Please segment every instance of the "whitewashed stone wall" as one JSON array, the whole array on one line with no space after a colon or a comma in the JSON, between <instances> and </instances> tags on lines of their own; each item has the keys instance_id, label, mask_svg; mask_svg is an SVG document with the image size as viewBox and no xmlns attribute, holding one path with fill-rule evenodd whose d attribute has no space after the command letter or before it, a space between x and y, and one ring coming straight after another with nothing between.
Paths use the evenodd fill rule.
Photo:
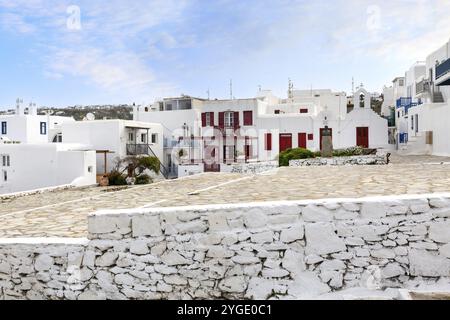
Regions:
<instances>
[{"instance_id":1,"label":"whitewashed stone wall","mask_svg":"<svg viewBox=\"0 0 450 320\"><path fill-rule=\"evenodd\" d=\"M354 165L386 165L387 161L386 156L378 155L366 155L362 156L339 157L327 158L313 158L309 159L291 160L288 165L292 167L307 166L331 166Z\"/></svg>"},{"instance_id":2,"label":"whitewashed stone wall","mask_svg":"<svg viewBox=\"0 0 450 320\"><path fill-rule=\"evenodd\" d=\"M182 208L166 208L109 212L100 212L89 217L89 239L53 242L31 241L17 245L14 239L0 241L0 298L57 299L190 299L235 298L264 299L313 298L326 293L354 287L383 288L388 287L409 288L421 283L450 283L450 193L441 196L389 197L370 199L283 202L241 205L222 205Z\"/></svg>"},{"instance_id":3,"label":"whitewashed stone wall","mask_svg":"<svg viewBox=\"0 0 450 320\"><path fill-rule=\"evenodd\" d=\"M259 162L249 163L237 164L233 164L232 163L230 172L232 173L251 174L255 174L265 172L273 169L278 168L278 161L268 161L266 162Z\"/></svg>"}]
</instances>

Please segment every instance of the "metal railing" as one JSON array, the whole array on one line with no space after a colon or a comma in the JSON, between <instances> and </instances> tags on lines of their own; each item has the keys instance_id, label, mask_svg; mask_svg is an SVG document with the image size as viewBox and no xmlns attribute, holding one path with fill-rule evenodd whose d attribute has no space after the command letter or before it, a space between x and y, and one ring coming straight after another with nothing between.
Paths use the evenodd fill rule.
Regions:
<instances>
[{"instance_id":1,"label":"metal railing","mask_svg":"<svg viewBox=\"0 0 450 320\"><path fill-rule=\"evenodd\" d=\"M438 79L450 72L450 59L448 59L446 60L440 64L436 66L436 79Z\"/></svg>"},{"instance_id":2,"label":"metal railing","mask_svg":"<svg viewBox=\"0 0 450 320\"><path fill-rule=\"evenodd\" d=\"M428 80L423 80L421 81L416 83L416 93L418 94L422 93L429 92L430 86Z\"/></svg>"}]
</instances>

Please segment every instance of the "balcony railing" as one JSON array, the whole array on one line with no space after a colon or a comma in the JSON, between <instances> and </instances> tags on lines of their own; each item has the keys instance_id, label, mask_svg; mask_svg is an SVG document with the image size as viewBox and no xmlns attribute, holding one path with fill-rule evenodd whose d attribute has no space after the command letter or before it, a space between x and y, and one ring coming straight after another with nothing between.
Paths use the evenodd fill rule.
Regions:
<instances>
[{"instance_id":1,"label":"balcony railing","mask_svg":"<svg viewBox=\"0 0 450 320\"><path fill-rule=\"evenodd\" d=\"M436 66L436 79L438 79L442 77L448 73L450 72L450 59L447 59L442 63Z\"/></svg>"},{"instance_id":2,"label":"balcony railing","mask_svg":"<svg viewBox=\"0 0 450 320\"><path fill-rule=\"evenodd\" d=\"M423 80L417 83L416 84L416 93L418 94L422 93L429 92L430 86L428 80Z\"/></svg>"},{"instance_id":3,"label":"balcony railing","mask_svg":"<svg viewBox=\"0 0 450 320\"><path fill-rule=\"evenodd\" d=\"M412 98L408 97L402 97L398 99L396 104L397 106L397 108L405 107L407 105L411 104L412 100Z\"/></svg>"},{"instance_id":4,"label":"balcony railing","mask_svg":"<svg viewBox=\"0 0 450 320\"><path fill-rule=\"evenodd\" d=\"M147 144L128 144L126 145L127 155L149 155L149 145Z\"/></svg>"},{"instance_id":5,"label":"balcony railing","mask_svg":"<svg viewBox=\"0 0 450 320\"><path fill-rule=\"evenodd\" d=\"M397 100L397 108L404 108L405 110L405 115L408 114L408 110L413 107L417 106L418 104L417 102L413 102L411 97L402 97Z\"/></svg>"}]
</instances>

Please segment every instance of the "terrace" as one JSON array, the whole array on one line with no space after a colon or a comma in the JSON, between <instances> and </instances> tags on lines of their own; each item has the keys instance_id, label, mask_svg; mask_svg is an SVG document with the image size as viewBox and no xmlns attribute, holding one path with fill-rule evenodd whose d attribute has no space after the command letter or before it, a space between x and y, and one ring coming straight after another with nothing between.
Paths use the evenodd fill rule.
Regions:
<instances>
[{"instance_id":1,"label":"terrace","mask_svg":"<svg viewBox=\"0 0 450 320\"><path fill-rule=\"evenodd\" d=\"M257 175L246 175L222 173L208 173L175 180L169 180L149 185L123 188L102 188L98 187L55 191L13 198L0 197L0 237L10 238L27 237L85 237L87 233L87 214L104 209L121 209L165 207L257 202L285 200L296 200L334 198L355 198L371 196L450 192L450 172L449 168L450 158L423 156L400 157L393 154L391 164L386 166L329 167L317 167L281 168Z\"/></svg>"}]
</instances>

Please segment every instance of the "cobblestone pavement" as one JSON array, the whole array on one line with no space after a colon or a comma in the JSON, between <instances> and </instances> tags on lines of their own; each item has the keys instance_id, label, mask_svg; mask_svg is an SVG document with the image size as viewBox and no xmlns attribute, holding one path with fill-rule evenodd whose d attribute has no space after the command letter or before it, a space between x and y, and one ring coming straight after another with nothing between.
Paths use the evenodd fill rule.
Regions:
<instances>
[{"instance_id":1,"label":"cobblestone pavement","mask_svg":"<svg viewBox=\"0 0 450 320\"><path fill-rule=\"evenodd\" d=\"M151 185L128 188L120 190L108 188L90 188L65 190L26 196L10 200L0 200L0 237L82 237L87 235L87 214L102 209L118 209L142 207L175 206L246 202L373 196L378 195L431 193L436 192L450 192L450 158L424 156L416 157L412 156L404 157L392 155L392 165L384 166L303 167L293 168L281 168L262 174L250 176L236 174L212 173L194 176L183 179L166 181Z\"/></svg>"}]
</instances>

